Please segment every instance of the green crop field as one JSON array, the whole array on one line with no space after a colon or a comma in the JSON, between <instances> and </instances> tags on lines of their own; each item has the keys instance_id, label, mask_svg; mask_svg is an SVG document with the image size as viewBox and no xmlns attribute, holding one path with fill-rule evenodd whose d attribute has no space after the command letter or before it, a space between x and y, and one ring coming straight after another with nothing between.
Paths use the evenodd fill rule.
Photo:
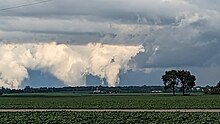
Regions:
<instances>
[{"instance_id":1,"label":"green crop field","mask_svg":"<svg viewBox=\"0 0 220 124\"><path fill-rule=\"evenodd\" d=\"M0 109L7 108L50 108L91 108L89 109L96 108L101 109L106 108L110 108L121 109L126 108L135 109L162 109L185 108L190 108L194 109L199 108L220 108L220 96L216 95L202 95L196 94L189 96L173 96L170 94L84 94L62 93L37 93L33 94L5 94L0 97ZM0 122L5 123L45 123L43 124L52 123L59 123L63 124L68 123L104 123L102 124L110 123L117 124L144 123L168 123L166 124L175 123L185 123L189 124L206 123L220 123L220 118L219 120L220 113L207 113L203 112L197 113L166 112L75 112L62 111L58 112L0 112Z\"/></svg>"},{"instance_id":2,"label":"green crop field","mask_svg":"<svg viewBox=\"0 0 220 124\"><path fill-rule=\"evenodd\" d=\"M162 123L168 123L166 124L177 123L193 124L204 123L220 123L219 117L220 113L177 113L179 112L173 113L163 113L149 112L151 113L143 112L90 112L15 112L17 113L12 112L8 112L6 113L0 113L0 121L3 123L18 123L16 124L25 123L44 123L42 124L57 123L63 124L68 123L94 123L105 124L109 123L116 124L120 123L121 124L130 124L134 123L141 124L141 123L146 124L155 123L153 124Z\"/></svg>"},{"instance_id":3,"label":"green crop field","mask_svg":"<svg viewBox=\"0 0 220 124\"><path fill-rule=\"evenodd\" d=\"M181 96L173 96L169 94L132 94L102 95L86 94L88 95L78 94L49 94L43 93L45 94L28 94L4 95L0 97L0 108L118 108L149 109L153 109L188 108L220 108L220 96L216 95L203 95Z\"/></svg>"}]
</instances>

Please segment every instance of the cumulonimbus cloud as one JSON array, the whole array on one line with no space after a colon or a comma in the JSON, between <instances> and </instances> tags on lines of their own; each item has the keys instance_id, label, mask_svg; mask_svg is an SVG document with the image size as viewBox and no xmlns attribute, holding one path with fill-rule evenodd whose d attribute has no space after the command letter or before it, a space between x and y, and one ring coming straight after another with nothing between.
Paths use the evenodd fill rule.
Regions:
<instances>
[{"instance_id":1,"label":"cumulonimbus cloud","mask_svg":"<svg viewBox=\"0 0 220 124\"><path fill-rule=\"evenodd\" d=\"M137 53L144 51L143 46L132 46L114 45L110 45L98 43L92 43L85 45L78 45L58 44L53 42L51 43L41 43L5 44L0 44L0 54L1 58L0 65L0 85L5 87L18 88L21 84L24 79L28 78L28 73L27 69L47 71L59 79L63 81L66 85L73 86L81 86L86 85L84 79L87 74L91 74L107 80L109 86L116 86L119 81L119 77L120 70L124 70L128 69L128 63L131 58L137 55Z\"/></svg>"}]
</instances>

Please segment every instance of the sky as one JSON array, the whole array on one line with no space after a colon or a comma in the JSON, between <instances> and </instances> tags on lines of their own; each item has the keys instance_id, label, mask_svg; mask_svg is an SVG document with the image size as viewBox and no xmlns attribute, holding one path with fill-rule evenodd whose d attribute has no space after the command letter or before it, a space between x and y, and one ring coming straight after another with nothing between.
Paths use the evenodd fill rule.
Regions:
<instances>
[{"instance_id":1,"label":"sky","mask_svg":"<svg viewBox=\"0 0 220 124\"><path fill-rule=\"evenodd\" d=\"M19 45L25 44L24 50L32 49L32 46L26 44L41 44L55 42L59 45L60 44L68 45L77 52L80 58L88 53L81 54L91 47L87 44L106 44L105 49L114 46L115 49L111 51L106 51L110 54L99 54L111 60L113 56L119 57L120 61L117 66L115 78L111 80L119 82L119 85L162 85L161 76L167 70L175 69L188 70L197 77L196 84L204 86L209 85L215 85L220 79L220 21L220 0L61 0L51 0L47 1L39 0L0 0L0 40L1 56L4 56L2 61L9 57L9 51L11 51L9 44L21 48ZM0 82L4 83L14 78L23 83L17 85L20 87L27 85L38 87L43 86L65 86L69 84L62 81L73 81L67 80L57 74L56 68L52 65L48 66L44 66L44 60L34 65L25 64L16 58L8 60L10 62L17 62L25 71L22 76L19 70L11 77L9 72L5 72L6 68L4 62L0 63ZM107 82L111 77L94 69L93 66L86 64L87 70L89 74L85 77L87 85L100 85L102 81L99 80L102 78L107 78ZM89 46L84 48L83 51L75 50L76 48L71 46ZM18 56L24 53L17 53L16 51L12 53ZM35 4L21 7L17 7L28 4ZM123 58L120 53L128 56ZM72 54L72 52L65 52L65 54ZM132 46L133 53L129 52ZM47 54L43 50L41 54ZM136 49L141 47L145 50ZM94 56L100 55L93 53ZM94 46L94 49L99 49ZM32 63L32 60L27 61Z\"/></svg>"}]
</instances>

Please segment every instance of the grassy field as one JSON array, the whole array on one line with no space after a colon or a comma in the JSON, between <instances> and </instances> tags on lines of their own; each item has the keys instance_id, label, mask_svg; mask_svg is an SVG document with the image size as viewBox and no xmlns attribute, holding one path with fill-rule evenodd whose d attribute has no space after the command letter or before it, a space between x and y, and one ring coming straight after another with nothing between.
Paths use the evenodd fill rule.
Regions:
<instances>
[{"instance_id":1,"label":"grassy field","mask_svg":"<svg viewBox=\"0 0 220 124\"><path fill-rule=\"evenodd\" d=\"M56 93L52 95L51 93L47 94L45 93L41 94L6 94L0 97L0 108L110 108L114 108L118 109L122 108L145 109L160 109L183 108L220 108L220 96L216 95L202 95L180 96L173 96L169 94L128 94L106 95L83 94Z\"/></svg>"},{"instance_id":2,"label":"grassy field","mask_svg":"<svg viewBox=\"0 0 220 124\"><path fill-rule=\"evenodd\" d=\"M21 112L13 113L7 112L9 113L0 113L0 122L9 123L16 123L18 124L23 123L21 124L28 123L44 123L42 124L57 123L63 124L68 123L93 123L106 124L110 123L115 124L129 124L136 123L141 124L141 123L145 124L149 124L154 123L154 124L163 123L168 123L166 124L175 123L195 124L202 123L220 123L219 117L220 113L181 113L175 112L177 113L163 113L149 112L151 113L143 112L137 112L133 113L129 112Z\"/></svg>"}]
</instances>

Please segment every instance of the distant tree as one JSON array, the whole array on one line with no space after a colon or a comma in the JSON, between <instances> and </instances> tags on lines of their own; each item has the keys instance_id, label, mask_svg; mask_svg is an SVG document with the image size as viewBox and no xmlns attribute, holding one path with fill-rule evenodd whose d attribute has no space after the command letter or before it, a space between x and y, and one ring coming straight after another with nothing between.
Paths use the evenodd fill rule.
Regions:
<instances>
[{"instance_id":1,"label":"distant tree","mask_svg":"<svg viewBox=\"0 0 220 124\"><path fill-rule=\"evenodd\" d=\"M0 95L3 95L3 93L5 89L6 88L2 87L0 89Z\"/></svg>"},{"instance_id":2,"label":"distant tree","mask_svg":"<svg viewBox=\"0 0 220 124\"><path fill-rule=\"evenodd\" d=\"M173 95L175 95L175 88L178 84L179 80L178 82L177 71L176 70L172 70L170 71L166 71L164 75L162 75L162 79L164 83L165 87L165 89L169 89L168 88L172 89Z\"/></svg>"},{"instance_id":3,"label":"distant tree","mask_svg":"<svg viewBox=\"0 0 220 124\"><path fill-rule=\"evenodd\" d=\"M216 86L218 88L220 88L220 81L219 81Z\"/></svg>"},{"instance_id":4,"label":"distant tree","mask_svg":"<svg viewBox=\"0 0 220 124\"><path fill-rule=\"evenodd\" d=\"M1 89L0 92L0 96L4 94L3 93Z\"/></svg>"},{"instance_id":5,"label":"distant tree","mask_svg":"<svg viewBox=\"0 0 220 124\"><path fill-rule=\"evenodd\" d=\"M180 70L172 70L170 71L166 71L164 75L162 75L162 79L164 83L165 87L165 89L169 88L172 89L173 93L174 96L175 94L175 89L178 85L180 82L181 86L181 89L183 93L184 96L187 89L188 90L196 85L195 84L196 77L189 72L190 71ZM220 84L219 82L219 86L220 88Z\"/></svg>"},{"instance_id":6,"label":"distant tree","mask_svg":"<svg viewBox=\"0 0 220 124\"><path fill-rule=\"evenodd\" d=\"M183 70L179 70L178 72L177 70L177 78L180 80L182 92L184 96L187 89L188 90L193 87L195 86L196 77L193 75L188 71Z\"/></svg>"},{"instance_id":7,"label":"distant tree","mask_svg":"<svg viewBox=\"0 0 220 124\"><path fill-rule=\"evenodd\" d=\"M220 94L220 80L216 85L216 86L211 87L209 92L208 93L204 92L206 94L210 93L211 94Z\"/></svg>"}]
</instances>

